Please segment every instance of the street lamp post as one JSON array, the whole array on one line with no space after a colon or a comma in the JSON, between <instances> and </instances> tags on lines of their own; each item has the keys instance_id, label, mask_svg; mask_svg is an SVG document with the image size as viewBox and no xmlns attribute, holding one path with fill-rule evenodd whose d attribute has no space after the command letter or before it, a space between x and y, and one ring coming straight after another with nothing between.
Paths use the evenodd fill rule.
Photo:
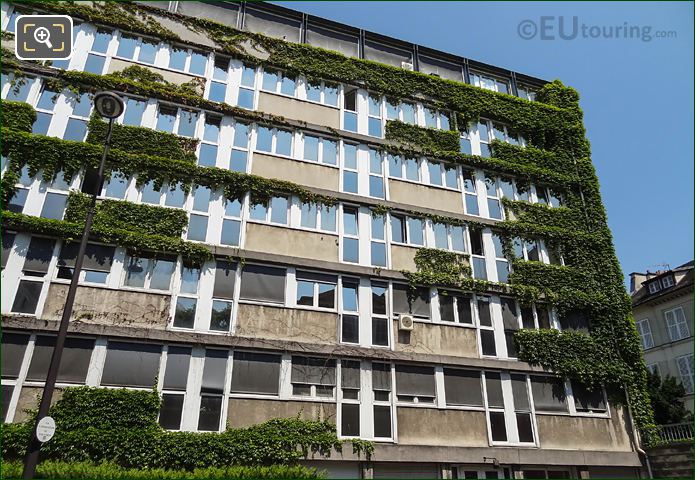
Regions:
<instances>
[{"instance_id":1,"label":"street lamp post","mask_svg":"<svg viewBox=\"0 0 695 480\"><path fill-rule=\"evenodd\" d=\"M94 102L96 110L101 116L109 119L107 132L102 155L93 192L91 196L91 202L86 216L84 229L75 263L72 277L60 323L58 332L34 428L25 459L23 475L23 479L30 479L34 477L42 443L51 437L53 433L49 433L48 438L42 435L40 440L37 431L43 418L48 418L49 422L42 422L53 426L52 418L47 417L56 382L67 333L70 317L72 316L73 308L84 257L92 225L98 195L102 187L104 170L112 134L114 120L121 115L124 109L124 103L119 96L111 92L101 92L95 95Z\"/></svg>"}]
</instances>

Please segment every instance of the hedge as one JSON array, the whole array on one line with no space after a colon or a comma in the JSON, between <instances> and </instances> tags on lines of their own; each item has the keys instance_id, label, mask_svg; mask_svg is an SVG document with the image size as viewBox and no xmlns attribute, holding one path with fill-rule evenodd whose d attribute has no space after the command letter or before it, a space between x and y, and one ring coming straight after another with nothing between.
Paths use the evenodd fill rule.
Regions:
<instances>
[{"instance_id":1,"label":"hedge","mask_svg":"<svg viewBox=\"0 0 695 480\"><path fill-rule=\"evenodd\" d=\"M319 479L324 478L324 474L313 468L298 466L275 465L269 466L234 466L219 468L208 468L186 471L167 469L126 469L112 463L45 461L38 465L35 478L40 479L61 479L96 480L103 479L116 480L120 479L129 480L231 480L253 479L264 480L276 479L289 480ZM7 479L22 479L23 464L19 461L2 461L2 478Z\"/></svg>"},{"instance_id":2,"label":"hedge","mask_svg":"<svg viewBox=\"0 0 695 480\"><path fill-rule=\"evenodd\" d=\"M33 124L36 119L36 113L33 107L27 103L2 100L0 107L0 116L1 114L0 124L5 127L27 132L31 132Z\"/></svg>"}]
</instances>

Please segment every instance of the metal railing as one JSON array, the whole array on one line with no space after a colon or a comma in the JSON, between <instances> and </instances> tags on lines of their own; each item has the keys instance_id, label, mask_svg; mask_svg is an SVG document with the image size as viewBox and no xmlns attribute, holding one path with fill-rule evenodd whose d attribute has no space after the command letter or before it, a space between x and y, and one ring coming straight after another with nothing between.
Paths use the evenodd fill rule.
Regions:
<instances>
[{"instance_id":1,"label":"metal railing","mask_svg":"<svg viewBox=\"0 0 695 480\"><path fill-rule=\"evenodd\" d=\"M659 425L659 431L660 437L663 442L666 443L689 440L693 440L693 427L692 423L681 423L677 424Z\"/></svg>"}]
</instances>

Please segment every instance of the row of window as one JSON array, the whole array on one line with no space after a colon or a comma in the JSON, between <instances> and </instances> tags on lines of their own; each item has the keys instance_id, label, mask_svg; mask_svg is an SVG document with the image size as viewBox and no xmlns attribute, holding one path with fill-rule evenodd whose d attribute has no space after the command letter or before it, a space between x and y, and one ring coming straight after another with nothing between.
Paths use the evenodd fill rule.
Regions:
<instances>
[{"instance_id":1,"label":"row of window","mask_svg":"<svg viewBox=\"0 0 695 480\"><path fill-rule=\"evenodd\" d=\"M521 328L589 329L587 320L579 315L569 315L555 319L552 311L541 305L521 306L514 298L472 294L450 290L421 287L412 292L406 284L302 270L298 268L249 264L239 267L236 263L222 260L207 263L200 268L184 264L175 257L129 252L122 248L89 243L80 279L83 284L129 290L145 290L173 295L169 328L232 334L237 305L241 302L272 305L279 307L313 309L336 313L339 318L336 341L373 347L393 347L394 326L390 320L409 314L419 321L474 328L480 355L515 358L514 333ZM40 312L51 282L72 280L77 250L77 243L60 243L53 239L4 232L2 257L3 277L19 279L15 286L3 289L4 311L25 314Z\"/></svg>"},{"instance_id":2,"label":"row of window","mask_svg":"<svg viewBox=\"0 0 695 480\"><path fill-rule=\"evenodd\" d=\"M689 337L690 335L688 324L684 310L681 306L669 309L663 311L663 315L670 341L674 342ZM650 323L648 318L636 321L637 329L642 341L643 350L649 349L655 346Z\"/></svg>"},{"instance_id":3,"label":"row of window","mask_svg":"<svg viewBox=\"0 0 695 480\"><path fill-rule=\"evenodd\" d=\"M648 289L650 294L654 294L662 290L662 289L666 289L671 287L676 284L673 275L666 275L666 276L652 280L647 284Z\"/></svg>"},{"instance_id":4,"label":"row of window","mask_svg":"<svg viewBox=\"0 0 695 480\"><path fill-rule=\"evenodd\" d=\"M170 430L219 431L234 412L234 398L273 398L335 402L339 405L337 422L340 436L374 438L389 440L396 438L393 408L413 406L476 410L486 412L490 444L538 444L535 414L608 415L603 389L588 390L580 385L544 375L529 375L504 371L485 371L448 366L430 366L283 354L266 351L228 350L187 346L138 343L101 338L68 337L58 375L58 386L81 384L106 387L148 388L157 387L164 395L158 423ZM4 332L2 339L3 420L12 420L22 386L40 385L45 379L55 340L52 335Z\"/></svg>"},{"instance_id":5,"label":"row of window","mask_svg":"<svg viewBox=\"0 0 695 480\"><path fill-rule=\"evenodd\" d=\"M480 174L458 166L423 158L413 158L385 153L368 147L301 132L246 124L227 117L187 109L152 100L125 98L125 112L118 121L125 125L142 126L201 140L197 150L198 164L205 167L217 167L239 172L250 172L250 151L264 153L336 167L342 170L340 191L384 199L389 199L389 179L413 182L433 187L465 191L464 209L467 214L502 220L501 198L536 202L552 206L561 206L562 196L550 188L520 184L511 178ZM22 84L12 85L12 74L3 76L3 98L32 102L37 110L37 119L34 125L34 133L61 137L65 139L81 141L86 137L91 104L88 93L74 99L72 95L40 87L41 79L30 79ZM505 139L506 127L491 123L490 132L500 132ZM478 205L478 192L484 205Z\"/></svg>"}]
</instances>

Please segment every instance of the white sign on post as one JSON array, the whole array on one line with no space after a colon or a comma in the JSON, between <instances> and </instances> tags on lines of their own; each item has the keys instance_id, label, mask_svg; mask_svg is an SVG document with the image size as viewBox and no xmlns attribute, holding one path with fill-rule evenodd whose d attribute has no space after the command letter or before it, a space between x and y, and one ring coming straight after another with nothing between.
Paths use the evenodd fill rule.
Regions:
<instances>
[{"instance_id":1,"label":"white sign on post","mask_svg":"<svg viewBox=\"0 0 695 480\"><path fill-rule=\"evenodd\" d=\"M42 443L49 441L53 436L57 427L53 418L49 416L44 416L38 423L36 430L36 435L38 440Z\"/></svg>"}]
</instances>

